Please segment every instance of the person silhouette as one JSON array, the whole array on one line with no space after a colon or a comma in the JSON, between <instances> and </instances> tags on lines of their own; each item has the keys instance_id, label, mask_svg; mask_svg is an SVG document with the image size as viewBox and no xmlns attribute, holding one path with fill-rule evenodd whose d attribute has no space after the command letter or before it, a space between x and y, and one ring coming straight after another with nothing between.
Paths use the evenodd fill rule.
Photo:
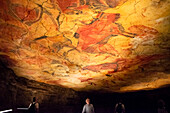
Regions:
<instances>
[{"instance_id":1,"label":"person silhouette","mask_svg":"<svg viewBox=\"0 0 170 113\"><path fill-rule=\"evenodd\" d=\"M165 106L165 102L161 99L159 100L158 101L158 106L157 113L168 113Z\"/></svg>"},{"instance_id":2,"label":"person silhouette","mask_svg":"<svg viewBox=\"0 0 170 113\"><path fill-rule=\"evenodd\" d=\"M28 112L31 113L39 113L39 103L37 101L36 97L33 97L33 102L31 103L30 104L28 108Z\"/></svg>"},{"instance_id":3,"label":"person silhouette","mask_svg":"<svg viewBox=\"0 0 170 113\"><path fill-rule=\"evenodd\" d=\"M86 103L83 108L82 113L95 113L94 110L93 104L90 104L90 99L88 97L86 100Z\"/></svg>"},{"instance_id":4,"label":"person silhouette","mask_svg":"<svg viewBox=\"0 0 170 113\"><path fill-rule=\"evenodd\" d=\"M115 108L114 113L125 113L125 107L121 100L115 105Z\"/></svg>"}]
</instances>

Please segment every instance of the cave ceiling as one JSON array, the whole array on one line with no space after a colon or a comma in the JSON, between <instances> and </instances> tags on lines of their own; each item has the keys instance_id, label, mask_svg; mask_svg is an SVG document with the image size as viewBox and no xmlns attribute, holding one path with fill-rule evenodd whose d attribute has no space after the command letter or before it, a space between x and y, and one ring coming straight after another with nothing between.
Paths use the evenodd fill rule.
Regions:
<instances>
[{"instance_id":1,"label":"cave ceiling","mask_svg":"<svg viewBox=\"0 0 170 113\"><path fill-rule=\"evenodd\" d=\"M0 0L0 60L4 62L8 67L12 69L17 76L24 77L28 79L68 88L71 88L78 91L97 91L124 92L159 88L170 84L170 4L170 0Z\"/></svg>"}]
</instances>

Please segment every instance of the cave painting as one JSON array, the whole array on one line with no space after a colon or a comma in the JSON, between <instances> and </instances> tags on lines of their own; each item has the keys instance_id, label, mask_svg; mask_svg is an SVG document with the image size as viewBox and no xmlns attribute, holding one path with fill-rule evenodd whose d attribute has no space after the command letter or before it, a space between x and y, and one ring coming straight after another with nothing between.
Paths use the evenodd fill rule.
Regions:
<instances>
[{"instance_id":1,"label":"cave painting","mask_svg":"<svg viewBox=\"0 0 170 113\"><path fill-rule=\"evenodd\" d=\"M76 35L75 37L79 38L79 40L77 48L80 50L93 53L98 52L105 53L109 52L113 55L118 55L117 51L116 51L112 45L108 44L107 43L110 37L120 35L124 35L123 33L124 31L122 26L117 23L113 23L119 18L119 14L107 14L103 13L99 15L102 17L98 17L94 22L89 24L82 27L77 30ZM135 35L134 33L134 36L126 35L125 36L133 38Z\"/></svg>"},{"instance_id":2,"label":"cave painting","mask_svg":"<svg viewBox=\"0 0 170 113\"><path fill-rule=\"evenodd\" d=\"M0 3L0 44L0 60L7 66L13 70L16 75L41 82L70 88L80 91L95 90L99 90L115 92L122 92L158 88L170 84L170 65L169 60L170 54L169 21L170 17L169 12L168 1L150 0L143 1L135 0L53 0L38 0L23 1L19 0L1 0Z\"/></svg>"}]
</instances>

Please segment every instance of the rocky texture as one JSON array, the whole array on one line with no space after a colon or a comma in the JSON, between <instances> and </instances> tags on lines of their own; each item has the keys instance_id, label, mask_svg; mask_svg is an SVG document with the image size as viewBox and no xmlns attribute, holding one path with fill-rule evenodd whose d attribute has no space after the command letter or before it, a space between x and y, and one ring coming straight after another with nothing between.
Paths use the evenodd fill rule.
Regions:
<instances>
[{"instance_id":1,"label":"rocky texture","mask_svg":"<svg viewBox=\"0 0 170 113\"><path fill-rule=\"evenodd\" d=\"M133 113L131 112L140 113L152 113L156 112L157 104L158 99L162 99L165 101L167 109L169 110L170 101L170 87L166 86L163 88L158 89L154 90L125 93L104 93L103 91L93 92L77 92L71 89L67 89L54 85L50 85L43 83L38 82L21 77L16 76L14 72L9 68L7 68L1 61L0 63L0 71L1 69L0 78L0 110L3 110L11 108L15 109L16 108L23 108L28 107L29 103L32 101L32 97L36 96L40 105L40 113L80 113L82 110L83 106L86 102L84 101L87 97L90 98L95 107L95 111L98 113L113 113L114 106L120 98L121 100L122 98L124 105L125 103L126 111L128 113ZM15 113L26 113L23 111L18 111Z\"/></svg>"},{"instance_id":2,"label":"rocky texture","mask_svg":"<svg viewBox=\"0 0 170 113\"><path fill-rule=\"evenodd\" d=\"M13 108L20 108L18 107L24 108L28 107L34 96L37 97L39 104L40 102L41 109L42 111L44 106L46 107L43 109L50 109L50 108L55 106L64 105L66 106L71 104L74 105L78 103L80 98L78 97L78 93L71 89L68 89L60 87L54 85L50 85L43 83L38 82L31 80L26 79L22 77L17 77L13 71L5 66L1 61L0 64L0 88L0 92L1 90L0 97L0 110L8 109Z\"/></svg>"},{"instance_id":3,"label":"rocky texture","mask_svg":"<svg viewBox=\"0 0 170 113\"><path fill-rule=\"evenodd\" d=\"M100 90L114 92L123 92L158 88L162 86L170 84L170 47L169 22L170 18L169 11L169 0L96 0L24 0L0 0L0 59L8 68L12 69L17 76L44 83L51 84L68 88L72 88L78 91L96 91Z\"/></svg>"}]
</instances>

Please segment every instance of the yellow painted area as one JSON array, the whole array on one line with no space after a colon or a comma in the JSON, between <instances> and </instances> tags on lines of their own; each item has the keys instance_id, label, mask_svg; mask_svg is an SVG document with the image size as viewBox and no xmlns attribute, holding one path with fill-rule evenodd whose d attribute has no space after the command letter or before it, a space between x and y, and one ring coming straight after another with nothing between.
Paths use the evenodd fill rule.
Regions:
<instances>
[{"instance_id":1,"label":"yellow painted area","mask_svg":"<svg viewBox=\"0 0 170 113\"><path fill-rule=\"evenodd\" d=\"M52 84L74 89L79 91L86 90L99 90L103 89L113 92L123 92L158 88L164 85L170 84L169 64L170 32L170 0L122 0L118 2L114 0L111 0L115 5L110 6L107 0L101 0L97 6L95 0L91 0L90 5L77 3L74 1L70 1L70 6L66 7L68 5L65 0L65 7L56 0L57 1L33 0L28 1L18 0L11 0L8 2L5 0L1 0L2 7L0 7L0 26L0 60L2 60L19 76L45 83Z\"/></svg>"}]
</instances>

